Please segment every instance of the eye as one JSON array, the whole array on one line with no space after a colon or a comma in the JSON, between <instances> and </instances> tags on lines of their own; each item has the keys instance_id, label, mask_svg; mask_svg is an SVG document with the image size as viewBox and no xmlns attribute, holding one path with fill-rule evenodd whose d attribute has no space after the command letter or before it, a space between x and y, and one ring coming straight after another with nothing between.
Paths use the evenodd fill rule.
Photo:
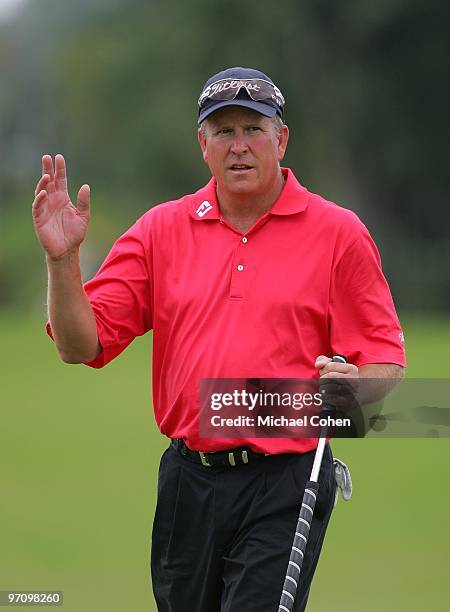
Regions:
<instances>
[{"instance_id":1,"label":"eye","mask_svg":"<svg viewBox=\"0 0 450 612\"><path fill-rule=\"evenodd\" d=\"M249 132L254 132L261 131L261 128L258 126L250 126L248 129Z\"/></svg>"},{"instance_id":2,"label":"eye","mask_svg":"<svg viewBox=\"0 0 450 612\"><path fill-rule=\"evenodd\" d=\"M217 131L217 134L222 135L230 134L232 132L231 128L222 128Z\"/></svg>"}]
</instances>

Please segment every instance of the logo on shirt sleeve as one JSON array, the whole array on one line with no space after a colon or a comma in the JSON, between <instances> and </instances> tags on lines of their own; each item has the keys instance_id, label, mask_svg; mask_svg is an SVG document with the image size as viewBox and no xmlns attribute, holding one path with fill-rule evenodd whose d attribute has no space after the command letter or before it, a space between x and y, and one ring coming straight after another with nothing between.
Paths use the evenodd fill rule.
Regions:
<instances>
[{"instance_id":1,"label":"logo on shirt sleeve","mask_svg":"<svg viewBox=\"0 0 450 612\"><path fill-rule=\"evenodd\" d=\"M197 208L196 213L200 218L207 214L212 208L212 205L206 200L201 203L199 207Z\"/></svg>"}]
</instances>

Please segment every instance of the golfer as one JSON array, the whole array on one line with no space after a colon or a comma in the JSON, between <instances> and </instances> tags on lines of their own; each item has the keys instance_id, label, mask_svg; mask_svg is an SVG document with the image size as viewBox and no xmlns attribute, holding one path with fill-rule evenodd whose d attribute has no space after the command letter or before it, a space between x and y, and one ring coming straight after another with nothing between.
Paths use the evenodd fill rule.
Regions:
<instances>
[{"instance_id":1,"label":"golfer","mask_svg":"<svg viewBox=\"0 0 450 612\"><path fill-rule=\"evenodd\" d=\"M65 161L61 155L43 157L41 177L36 188L33 210L34 228L45 252L49 278L48 300L49 330L62 361L102 368L124 350L135 338L153 329L153 402L156 421L161 432L171 440L160 462L157 506L153 529L151 566L154 593L159 612L276 612L305 485L309 480L317 438L201 438L199 426L199 383L203 378L298 378L339 377L399 378L405 363L402 333L376 248L366 228L353 212L329 202L302 186L291 169L281 167L290 133L282 117L286 99L268 75L250 68L230 68L212 76L200 92L198 103L198 140L203 158L213 178L196 192L151 208L116 242L95 277L83 286L78 253L87 231L90 212L90 187L82 185L74 207L68 195ZM319 476L320 487L294 610L304 610L333 506L336 485L331 450L327 444ZM346 355L347 363L331 362L334 353Z\"/></svg>"}]
</instances>

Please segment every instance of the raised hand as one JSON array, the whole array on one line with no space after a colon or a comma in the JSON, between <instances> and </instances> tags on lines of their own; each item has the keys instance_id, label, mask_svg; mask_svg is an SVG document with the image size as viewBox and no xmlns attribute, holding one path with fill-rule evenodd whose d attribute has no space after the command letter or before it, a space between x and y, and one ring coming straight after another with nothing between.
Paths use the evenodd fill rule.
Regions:
<instances>
[{"instance_id":1,"label":"raised hand","mask_svg":"<svg viewBox=\"0 0 450 612\"><path fill-rule=\"evenodd\" d=\"M55 168L51 155L44 155L42 159L42 176L37 184L32 209L33 220L36 233L41 244L48 256L52 259L60 259L77 249L85 238L89 221L90 211L90 189L88 185L83 185L78 192L76 208L72 203L67 190L66 164L63 156L58 154L55 158Z\"/></svg>"}]
</instances>

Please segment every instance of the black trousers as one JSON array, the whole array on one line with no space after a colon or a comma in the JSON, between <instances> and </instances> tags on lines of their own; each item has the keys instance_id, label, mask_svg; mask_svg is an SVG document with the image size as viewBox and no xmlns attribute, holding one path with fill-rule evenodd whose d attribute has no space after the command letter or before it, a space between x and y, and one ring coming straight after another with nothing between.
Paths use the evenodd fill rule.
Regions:
<instances>
[{"instance_id":1,"label":"black trousers","mask_svg":"<svg viewBox=\"0 0 450 612\"><path fill-rule=\"evenodd\" d=\"M157 507L153 526L151 567L154 594L159 612L277 612L305 484L309 479L315 452L298 455L276 455L235 467L206 467L180 455L170 446L162 456L159 474ZM333 506L336 485L331 450L327 444L319 478L320 488L310 532L294 611L299 612L305 610L310 587Z\"/></svg>"}]
</instances>

